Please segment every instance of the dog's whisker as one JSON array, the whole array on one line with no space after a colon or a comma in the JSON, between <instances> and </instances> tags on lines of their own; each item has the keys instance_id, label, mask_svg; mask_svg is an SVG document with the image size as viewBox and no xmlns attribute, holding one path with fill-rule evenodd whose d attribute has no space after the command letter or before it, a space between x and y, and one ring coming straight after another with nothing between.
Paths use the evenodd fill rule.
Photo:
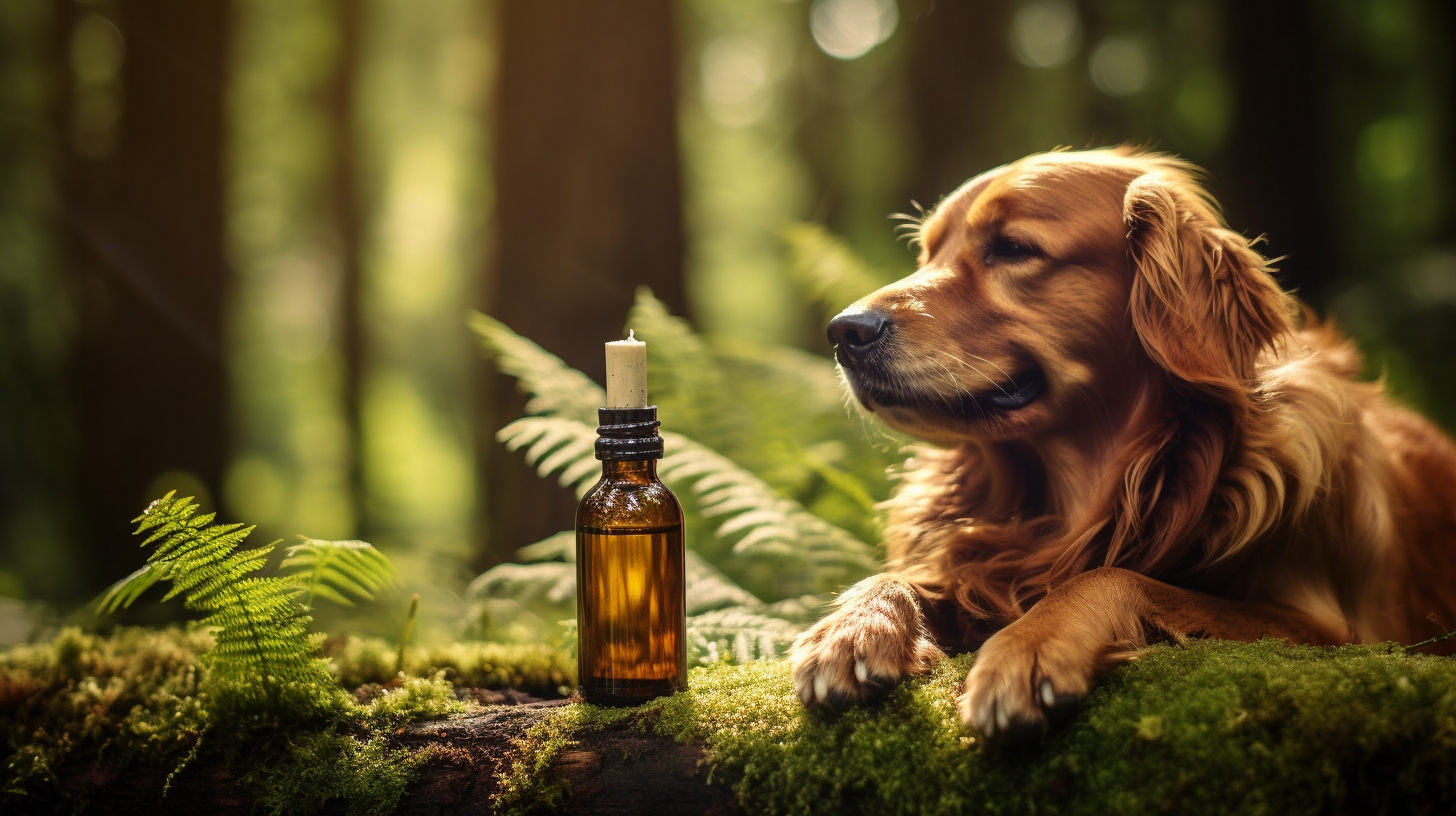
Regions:
<instances>
[{"instance_id":1,"label":"dog's whisker","mask_svg":"<svg viewBox=\"0 0 1456 816\"><path fill-rule=\"evenodd\" d=\"M1010 393L1002 386L979 369L952 354L946 353L947 356L964 366L974 371L989 382L1004 394L1009 397ZM1007 375L1008 380L1012 378ZM1004 369L1001 373L1005 374Z\"/></svg>"},{"instance_id":2,"label":"dog's whisker","mask_svg":"<svg viewBox=\"0 0 1456 816\"><path fill-rule=\"evenodd\" d=\"M968 353L969 355L994 367L1004 376L1009 380L1015 379L1011 375L994 362L988 359L975 354Z\"/></svg>"}]
</instances>

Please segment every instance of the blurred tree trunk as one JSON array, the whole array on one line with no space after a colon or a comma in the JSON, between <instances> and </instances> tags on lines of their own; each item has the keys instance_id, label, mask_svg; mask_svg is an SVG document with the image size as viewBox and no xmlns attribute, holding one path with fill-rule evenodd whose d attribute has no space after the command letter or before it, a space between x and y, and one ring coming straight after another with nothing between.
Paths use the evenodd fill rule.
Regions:
<instances>
[{"instance_id":1,"label":"blurred tree trunk","mask_svg":"<svg viewBox=\"0 0 1456 816\"><path fill-rule=\"evenodd\" d=\"M1288 256L1276 264L1281 284L1317 306L1340 275L1333 252L1338 244L1328 230L1338 221L1334 184L1330 180L1333 163L1327 93L1333 57L1325 48L1321 21L1330 9L1309 0L1268 3L1255 0L1234 0L1224 4L1225 62L1234 81L1235 111L1228 139L1219 159L1209 165L1215 190L1234 229L1252 236L1264 234L1269 242L1258 249L1268 257Z\"/></svg>"},{"instance_id":2,"label":"blurred tree trunk","mask_svg":"<svg viewBox=\"0 0 1456 816\"><path fill-rule=\"evenodd\" d=\"M366 356L363 311L363 220L359 174L359 147L356 90L358 83L364 5L358 0L334 0L332 11L337 26L338 51L327 95L332 140L330 176L331 201L338 237L340 345L343 359L342 398L350 448L346 488L354 511L356 537L368 538L374 534L363 478L363 449L362 406Z\"/></svg>"},{"instance_id":3,"label":"blurred tree trunk","mask_svg":"<svg viewBox=\"0 0 1456 816\"><path fill-rule=\"evenodd\" d=\"M970 177L1021 155L1005 155L997 141L1002 134L1001 97L1008 85L1002 80L1010 63L1006 41L1010 9L1004 0L963 3L916 0L905 5L903 26L910 41L907 92L913 132L907 195L928 209Z\"/></svg>"},{"instance_id":4,"label":"blurred tree trunk","mask_svg":"<svg viewBox=\"0 0 1456 816\"><path fill-rule=\"evenodd\" d=\"M38 597L60 603L76 596L74 513L70 505L74 477L73 446L66 369L75 324L57 259L54 213L54 164L59 151L59 84L52 44L62 14L50 0L20 0L0 4L0 429L0 544L0 596ZM0 620L0 638L25 636Z\"/></svg>"},{"instance_id":5,"label":"blurred tree trunk","mask_svg":"<svg viewBox=\"0 0 1456 816\"><path fill-rule=\"evenodd\" d=\"M84 105L73 105L70 121L73 149L65 155L63 206L79 304L79 333L73 371L80 469L80 533L89 557L78 566L93 589L127 574L141 562L128 522L142 511L154 491L172 488L218 494L229 445L223 329L226 277L223 256L223 135L227 31L231 8L225 0L122 0L88 6L69 4L60 50L73 66L85 62L84 48L117 29L124 47L119 77L120 114L110 135L91 131ZM164 484L153 484L164 473L189 474ZM76 84L70 94L74 103L84 90ZM82 83L86 69L77 69L72 79Z\"/></svg>"},{"instance_id":6,"label":"blurred tree trunk","mask_svg":"<svg viewBox=\"0 0 1456 816\"><path fill-rule=\"evenodd\" d=\"M647 285L679 315L684 307L682 273L683 239L677 139L675 21L670 0L626 0L606 4L589 0L508 0L499 4L498 39L501 51L494 115L495 237L484 306L492 315L599 381L604 377L603 342L619 338L636 286ZM508 378L487 376L478 442L489 528L490 560L508 559L516 548L573 525L575 498L553 484L540 480L494 440L495 431L522 412L523 402Z\"/></svg>"}]
</instances>

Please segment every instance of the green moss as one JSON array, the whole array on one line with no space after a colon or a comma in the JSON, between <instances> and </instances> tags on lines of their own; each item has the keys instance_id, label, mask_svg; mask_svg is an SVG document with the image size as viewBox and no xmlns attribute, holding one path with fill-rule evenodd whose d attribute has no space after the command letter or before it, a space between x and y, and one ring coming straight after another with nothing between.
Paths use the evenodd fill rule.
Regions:
<instances>
[{"instance_id":1,"label":"green moss","mask_svg":"<svg viewBox=\"0 0 1456 816\"><path fill-rule=\"evenodd\" d=\"M58 773L63 766L77 757L104 758L114 765L170 769L188 755L211 721L199 694L205 677L197 656L211 646L210 636L198 629L120 629L112 637L100 637L67 627L50 643L16 647L0 654L0 725L5 745L5 763L0 773L0 803L26 802L32 807L65 799Z\"/></svg>"},{"instance_id":2,"label":"green moss","mask_svg":"<svg viewBox=\"0 0 1456 816\"><path fill-rule=\"evenodd\" d=\"M857 709L827 721L806 714L794 696L786 662L702 669L692 676L692 692L661 702L652 727L667 735L706 743L714 773L732 778L747 810L758 813L1106 813L1110 812L1265 813L1360 811L1369 806L1456 801L1456 661L1388 652L1385 647L1297 648L1266 640L1256 644L1205 642L1152 648L1141 660L1116 670L1090 695L1073 720L1033 747L985 746L960 726L953 698L973 659L969 655L945 661L928 677L901 685L880 708Z\"/></svg>"},{"instance_id":3,"label":"green moss","mask_svg":"<svg viewBox=\"0 0 1456 816\"><path fill-rule=\"evenodd\" d=\"M689 692L605 717L600 709L577 705L533 729L522 743L523 752L502 781L510 805L560 803L565 790L549 774L550 761L583 730L632 716L641 728L706 745L711 777L732 781L747 812L773 814L1087 813L1140 812L1281 814L1307 812L1399 811L1456 804L1456 660L1405 654L1382 647L1286 647L1276 640L1250 644L1205 641L1150 649L1139 661L1112 671L1066 724L1032 746L985 745L959 724L953 699L974 658L968 655L944 661L929 676L904 683L882 704L823 719L806 713L793 693L786 661L695 669Z\"/></svg>"},{"instance_id":4,"label":"green moss","mask_svg":"<svg viewBox=\"0 0 1456 816\"><path fill-rule=\"evenodd\" d=\"M465 711L468 706L456 696L454 688L445 678L445 672L441 671L429 678L406 678L398 688L385 691L360 708L364 720L372 726L387 729L394 728L408 722L422 719L442 717Z\"/></svg>"},{"instance_id":5,"label":"green moss","mask_svg":"<svg viewBox=\"0 0 1456 816\"><path fill-rule=\"evenodd\" d=\"M558 809L570 791L567 783L552 773L551 765L561 752L575 744L574 735L640 715L639 709L606 708L585 704L577 704L556 709L540 722L529 728L517 742L514 754L506 764L506 769L497 781L498 792L493 802L494 812L509 816Z\"/></svg>"},{"instance_id":6,"label":"green moss","mask_svg":"<svg viewBox=\"0 0 1456 816\"><path fill-rule=\"evenodd\" d=\"M321 812L346 813L350 816L375 816L392 812L417 775L417 767L426 760L427 754L387 748L385 736L376 734L362 740L350 735L331 732L302 733L289 743L285 757L277 763L261 763L242 779L242 785L254 795L256 804L270 813L306 816Z\"/></svg>"},{"instance_id":7,"label":"green moss","mask_svg":"<svg viewBox=\"0 0 1456 816\"><path fill-rule=\"evenodd\" d=\"M575 682L575 662L567 651L536 644L500 644L470 641L407 649L403 669L407 676L427 677L442 672L455 686L492 689L515 688L542 696L562 696ZM396 676L397 645L381 639L349 637L331 655L336 673L345 688L354 688L371 683L387 683Z\"/></svg>"},{"instance_id":8,"label":"green moss","mask_svg":"<svg viewBox=\"0 0 1456 816\"><path fill-rule=\"evenodd\" d=\"M467 708L442 672L428 678L409 678L360 706L341 688L283 682L275 703L264 710L237 703L248 697L229 693L208 671L205 656L213 641L204 630L195 627L158 630L122 628L106 638L68 627L51 641L0 652L0 727L5 746L0 785L0 810L75 812L86 809L85 795L67 776L81 767L103 764L113 776L144 774L158 780L158 798L182 768L196 762L226 763L243 772L242 782L263 810L279 813L310 813L322 810L367 813L388 813L413 779L423 756L386 748L385 736L408 721L459 713Z\"/></svg>"}]
</instances>

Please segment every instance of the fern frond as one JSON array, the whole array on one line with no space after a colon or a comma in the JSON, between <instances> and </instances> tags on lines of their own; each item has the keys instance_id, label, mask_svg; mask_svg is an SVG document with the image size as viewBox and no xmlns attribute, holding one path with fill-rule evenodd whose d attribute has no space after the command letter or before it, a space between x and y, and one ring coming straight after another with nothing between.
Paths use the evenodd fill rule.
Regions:
<instances>
[{"instance_id":1,"label":"fern frond","mask_svg":"<svg viewBox=\"0 0 1456 816\"><path fill-rule=\"evenodd\" d=\"M735 636L746 635L753 656L772 656L776 644L788 643L800 629L793 615L775 617L782 604L770 607L734 582L697 553L687 551L684 572L689 641L695 645L695 657L706 655L710 641L717 650L732 650ZM534 557L553 560L498 565L474 579L467 592L475 608L505 605L509 616L518 623L524 613L541 620L558 620L573 614L576 587L575 532L566 530L517 552L523 559Z\"/></svg>"},{"instance_id":2,"label":"fern frond","mask_svg":"<svg viewBox=\"0 0 1456 816\"><path fill-rule=\"evenodd\" d=\"M672 314L664 303L656 298L647 286L638 288L627 322L638 338L648 343L651 352L647 357L647 371L651 400L659 406L663 417L670 417L674 426L697 438L721 442L732 436L735 430L741 430L741 422L734 412L724 410L723 397L730 392L723 368L715 354L684 318Z\"/></svg>"},{"instance_id":3,"label":"fern frond","mask_svg":"<svg viewBox=\"0 0 1456 816\"><path fill-rule=\"evenodd\" d=\"M562 417L595 424L598 408L606 404L604 390L583 373L568 366L559 359L531 341L517 334L504 324L479 312L471 314L470 323L486 351L493 357L501 371L516 378L521 389L531 395L526 407L527 413L546 416Z\"/></svg>"},{"instance_id":4,"label":"fern frond","mask_svg":"<svg viewBox=\"0 0 1456 816\"><path fill-rule=\"evenodd\" d=\"M471 600L496 599L509 599L529 605L538 601L556 605L572 602L575 597L576 579L576 565L567 562L549 561L529 564L506 563L495 566L472 581L467 590L467 595Z\"/></svg>"},{"instance_id":5,"label":"fern frond","mask_svg":"<svg viewBox=\"0 0 1456 816\"><path fill-rule=\"evenodd\" d=\"M600 465L595 459L596 426L567 418L547 417L525 417L509 424L497 433L497 439L512 451L526 448L525 457L528 464L536 469L541 478L548 478L559 469L563 471L558 483L563 487L573 489L580 498L600 474Z\"/></svg>"},{"instance_id":6,"label":"fern frond","mask_svg":"<svg viewBox=\"0 0 1456 816\"><path fill-rule=\"evenodd\" d=\"M314 539L299 535L302 543L288 547L281 567L304 591L303 606L310 609L315 595L345 606L354 606L356 602L372 600L375 593L400 584L399 574L390 561L369 543L355 540L338 541Z\"/></svg>"},{"instance_id":7,"label":"fern frond","mask_svg":"<svg viewBox=\"0 0 1456 816\"><path fill-rule=\"evenodd\" d=\"M773 413L801 417L800 422L814 422L828 417L845 430L839 435L853 438L856 430L847 423L845 404L847 395L832 359L795 348L761 344L734 338L731 342L715 343L714 350L723 360L732 379L738 386L749 385L764 396L750 400L755 405L781 409Z\"/></svg>"},{"instance_id":8,"label":"fern frond","mask_svg":"<svg viewBox=\"0 0 1456 816\"><path fill-rule=\"evenodd\" d=\"M742 530L745 534L734 546L734 551L741 554L751 553L757 548L785 549L794 554L802 552L815 566L822 581L832 587L847 579L855 579L876 569L877 565L873 547L844 530L825 521L807 510L798 502L779 494L760 478L720 454L683 436L669 432L663 434L667 454L658 470L665 482L689 481L705 516L726 516L716 533L722 538ZM754 514L748 521L739 521L726 532L723 528L742 514ZM714 477L704 489L699 487L707 477Z\"/></svg>"},{"instance_id":9,"label":"fern frond","mask_svg":"<svg viewBox=\"0 0 1456 816\"><path fill-rule=\"evenodd\" d=\"M282 683L298 683L317 688L334 684L326 663L318 657L318 639L305 631L310 620L296 600L302 589L289 580L254 575L264 564L274 545L246 549L240 547L253 528L238 524L213 524L214 514L200 514L190 498L174 499L175 491L152 503L137 520L137 534L148 534L143 546L156 545L149 555L147 569L134 573L107 593L109 608L129 605L150 583L169 579L173 585L164 598L183 596L185 607L207 613L202 623L215 630L215 645L206 658L214 676L230 682L237 693L276 702Z\"/></svg>"},{"instance_id":10,"label":"fern frond","mask_svg":"<svg viewBox=\"0 0 1456 816\"><path fill-rule=\"evenodd\" d=\"M817 583L828 589L872 571L877 565L872 547L849 533L821 519L790 498L782 496L760 478L712 450L679 434L663 432L666 453L658 468L662 478L677 494L697 496L704 516L723 516L714 534L723 539L734 539L733 552L745 556L771 556L779 559L804 560L814 574ZM527 460L544 478L583 459L594 458L595 427L567 419L530 417L511 423L497 435L511 450L527 449ZM591 486L584 478L562 485L577 488L579 495Z\"/></svg>"},{"instance_id":11,"label":"fern frond","mask_svg":"<svg viewBox=\"0 0 1456 816\"><path fill-rule=\"evenodd\" d=\"M791 643L801 630L799 626L785 620L766 615L758 610L742 607L727 607L690 617L687 622L688 639L698 660L709 663L717 661L724 654L738 664L758 659L772 659Z\"/></svg>"},{"instance_id":12,"label":"fern frond","mask_svg":"<svg viewBox=\"0 0 1456 816\"><path fill-rule=\"evenodd\" d=\"M548 561L576 562L575 530L565 530L533 544L520 548L517 552L518 561L525 563Z\"/></svg>"},{"instance_id":13,"label":"fern frond","mask_svg":"<svg viewBox=\"0 0 1456 816\"><path fill-rule=\"evenodd\" d=\"M693 616L728 607L736 607L753 610L761 610L765 607L764 603L752 594L735 583L696 552L686 551L685 567L686 602L685 609L687 615Z\"/></svg>"},{"instance_id":14,"label":"fern frond","mask_svg":"<svg viewBox=\"0 0 1456 816\"><path fill-rule=\"evenodd\" d=\"M827 315L833 315L889 282L889 277L876 273L866 264L839 238L819 224L799 223L785 228L781 233L790 250L790 272L811 298L821 306Z\"/></svg>"},{"instance_id":15,"label":"fern frond","mask_svg":"<svg viewBox=\"0 0 1456 816\"><path fill-rule=\"evenodd\" d=\"M151 564L145 564L134 572L114 583L103 592L96 602L97 614L111 614L119 609L128 607L149 588L165 578L161 568Z\"/></svg>"}]
</instances>

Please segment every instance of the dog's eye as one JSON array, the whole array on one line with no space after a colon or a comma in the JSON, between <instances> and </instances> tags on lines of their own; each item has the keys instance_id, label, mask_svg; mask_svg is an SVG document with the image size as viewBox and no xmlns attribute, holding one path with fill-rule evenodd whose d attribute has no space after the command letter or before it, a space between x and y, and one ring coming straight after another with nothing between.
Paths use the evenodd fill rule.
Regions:
<instances>
[{"instance_id":1,"label":"dog's eye","mask_svg":"<svg viewBox=\"0 0 1456 816\"><path fill-rule=\"evenodd\" d=\"M1016 259L1036 256L1040 253L1035 247L1027 243L1004 236L998 236L992 240L987 253L993 258L1010 259Z\"/></svg>"}]
</instances>

